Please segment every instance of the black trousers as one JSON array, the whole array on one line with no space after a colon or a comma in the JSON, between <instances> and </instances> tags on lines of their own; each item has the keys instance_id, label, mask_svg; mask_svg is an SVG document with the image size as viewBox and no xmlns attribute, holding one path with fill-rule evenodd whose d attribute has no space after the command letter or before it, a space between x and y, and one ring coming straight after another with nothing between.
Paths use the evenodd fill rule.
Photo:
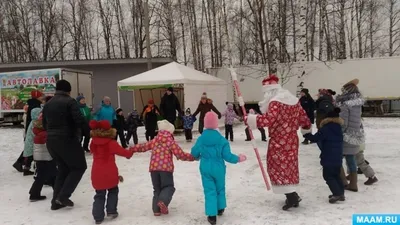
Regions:
<instances>
[{"instance_id":1,"label":"black trousers","mask_svg":"<svg viewBox=\"0 0 400 225\"><path fill-rule=\"evenodd\" d=\"M167 206L169 205L172 199L173 195L175 191L173 176L173 172L166 172L156 171L154 172L150 172L153 186L153 199L152 204L153 212L156 213L160 213L160 209L157 205L157 203L161 201L162 202Z\"/></svg>"},{"instance_id":2,"label":"black trousers","mask_svg":"<svg viewBox=\"0 0 400 225\"><path fill-rule=\"evenodd\" d=\"M120 129L118 130L117 131L117 136L119 137L121 144L121 145L123 148L127 148L128 147L127 144L125 137L124 130Z\"/></svg>"},{"instance_id":3,"label":"black trousers","mask_svg":"<svg viewBox=\"0 0 400 225\"><path fill-rule=\"evenodd\" d=\"M204 127L204 118L203 120L199 120L198 130L200 134L202 134Z\"/></svg>"},{"instance_id":4,"label":"black trousers","mask_svg":"<svg viewBox=\"0 0 400 225\"><path fill-rule=\"evenodd\" d=\"M192 129L185 129L185 134L186 140L192 140L193 138L192 133Z\"/></svg>"},{"instance_id":5,"label":"black trousers","mask_svg":"<svg viewBox=\"0 0 400 225\"><path fill-rule=\"evenodd\" d=\"M335 196L340 196L344 195L344 186L340 176L341 166L324 166L323 169L323 177L332 193Z\"/></svg>"},{"instance_id":6,"label":"black trousers","mask_svg":"<svg viewBox=\"0 0 400 225\"><path fill-rule=\"evenodd\" d=\"M88 150L89 148L90 136L90 131L89 129L87 130L83 130L82 132L81 143L81 145L83 141L83 145L82 145L84 150Z\"/></svg>"},{"instance_id":7,"label":"black trousers","mask_svg":"<svg viewBox=\"0 0 400 225\"><path fill-rule=\"evenodd\" d=\"M233 132L233 125L230 125L226 124L225 127L225 137L228 141L229 140L233 141L234 137Z\"/></svg>"},{"instance_id":8,"label":"black trousers","mask_svg":"<svg viewBox=\"0 0 400 225\"><path fill-rule=\"evenodd\" d=\"M56 162L54 160L50 161L36 161L36 169L34 179L34 181L29 192L30 196L37 197L41 195L41 191L43 187L44 184L46 183L53 187L54 189L54 186L57 174L58 173L57 166Z\"/></svg>"},{"instance_id":9,"label":"black trousers","mask_svg":"<svg viewBox=\"0 0 400 225\"><path fill-rule=\"evenodd\" d=\"M105 216L104 209L106 207L107 214L116 214L117 212L118 199L119 189L117 185L116 187L106 190L96 190L96 193L94 197L94 201L92 210L92 214L94 218L95 221L101 221L103 220ZM107 200L106 198L107 195Z\"/></svg>"},{"instance_id":10,"label":"black trousers","mask_svg":"<svg viewBox=\"0 0 400 225\"><path fill-rule=\"evenodd\" d=\"M50 154L56 162L58 170L58 172L55 183L52 203L54 204L56 199L63 200L69 199L75 190L87 168L87 165L84 151L82 147L79 142L78 138L74 137L62 136L48 136L46 144Z\"/></svg>"},{"instance_id":11,"label":"black trousers","mask_svg":"<svg viewBox=\"0 0 400 225\"><path fill-rule=\"evenodd\" d=\"M156 135L156 132L154 128L154 130L152 129L148 129L145 134L147 142L148 141L153 140Z\"/></svg>"},{"instance_id":12,"label":"black trousers","mask_svg":"<svg viewBox=\"0 0 400 225\"><path fill-rule=\"evenodd\" d=\"M261 136L263 141L266 141L267 140L266 135L265 129L263 128L258 128L259 132L260 130ZM245 131L246 135L246 139L249 140L250 140L250 134L248 128L246 128Z\"/></svg>"},{"instance_id":13,"label":"black trousers","mask_svg":"<svg viewBox=\"0 0 400 225\"><path fill-rule=\"evenodd\" d=\"M133 129L128 130L126 137L126 141L127 145L129 143L131 138L133 138L133 141L135 145L138 144L138 141L137 128L133 128Z\"/></svg>"}]
</instances>

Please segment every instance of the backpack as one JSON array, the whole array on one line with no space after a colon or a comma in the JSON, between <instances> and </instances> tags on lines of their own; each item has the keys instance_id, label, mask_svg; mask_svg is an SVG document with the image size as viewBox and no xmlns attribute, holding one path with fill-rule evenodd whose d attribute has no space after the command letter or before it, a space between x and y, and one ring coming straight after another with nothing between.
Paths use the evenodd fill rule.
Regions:
<instances>
[{"instance_id":1,"label":"backpack","mask_svg":"<svg viewBox=\"0 0 400 225\"><path fill-rule=\"evenodd\" d=\"M326 114L334 110L334 106L332 102L328 99L324 99L318 104L318 108L317 110L321 113Z\"/></svg>"}]
</instances>

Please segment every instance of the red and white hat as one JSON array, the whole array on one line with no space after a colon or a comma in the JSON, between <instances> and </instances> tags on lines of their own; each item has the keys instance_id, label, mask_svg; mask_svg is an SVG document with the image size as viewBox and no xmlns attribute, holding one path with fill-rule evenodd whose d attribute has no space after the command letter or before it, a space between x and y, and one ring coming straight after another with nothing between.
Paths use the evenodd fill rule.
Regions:
<instances>
[{"instance_id":1,"label":"red and white hat","mask_svg":"<svg viewBox=\"0 0 400 225\"><path fill-rule=\"evenodd\" d=\"M274 74L270 74L269 76L265 78L262 82L262 85L265 86L269 85L278 84L279 80L279 78Z\"/></svg>"}]
</instances>

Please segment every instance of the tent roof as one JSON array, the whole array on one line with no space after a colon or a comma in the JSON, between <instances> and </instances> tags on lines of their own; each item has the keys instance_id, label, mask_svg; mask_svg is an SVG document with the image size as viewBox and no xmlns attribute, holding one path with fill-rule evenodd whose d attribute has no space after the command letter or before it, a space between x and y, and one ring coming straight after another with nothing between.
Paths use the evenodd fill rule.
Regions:
<instances>
[{"instance_id":1,"label":"tent roof","mask_svg":"<svg viewBox=\"0 0 400 225\"><path fill-rule=\"evenodd\" d=\"M142 88L150 88L167 87L172 86L176 84L202 84L206 85L227 84L224 80L207 74L188 67L175 62L170 63L134 76L118 81L117 86L122 90L130 90Z\"/></svg>"}]
</instances>

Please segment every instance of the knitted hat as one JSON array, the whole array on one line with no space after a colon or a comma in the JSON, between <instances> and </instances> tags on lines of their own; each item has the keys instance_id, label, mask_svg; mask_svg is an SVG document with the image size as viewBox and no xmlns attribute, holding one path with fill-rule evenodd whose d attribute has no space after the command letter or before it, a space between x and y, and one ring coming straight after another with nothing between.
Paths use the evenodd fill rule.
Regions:
<instances>
[{"instance_id":1,"label":"knitted hat","mask_svg":"<svg viewBox=\"0 0 400 225\"><path fill-rule=\"evenodd\" d=\"M208 97L207 98L207 93L205 92L204 91L201 97L201 99L207 99Z\"/></svg>"},{"instance_id":2,"label":"knitted hat","mask_svg":"<svg viewBox=\"0 0 400 225\"><path fill-rule=\"evenodd\" d=\"M148 104L154 104L154 100L153 99L149 99L148 102Z\"/></svg>"},{"instance_id":3,"label":"knitted hat","mask_svg":"<svg viewBox=\"0 0 400 225\"><path fill-rule=\"evenodd\" d=\"M262 81L262 85L265 86L274 84L278 84L279 80L279 78L274 74L270 74L269 76Z\"/></svg>"},{"instance_id":4,"label":"knitted hat","mask_svg":"<svg viewBox=\"0 0 400 225\"><path fill-rule=\"evenodd\" d=\"M336 95L336 92L330 89L327 89L328 94L332 95L332 96Z\"/></svg>"},{"instance_id":5,"label":"knitted hat","mask_svg":"<svg viewBox=\"0 0 400 225\"><path fill-rule=\"evenodd\" d=\"M76 100L78 102L79 102L83 99L85 99L85 97L81 95L77 97Z\"/></svg>"},{"instance_id":6,"label":"knitted hat","mask_svg":"<svg viewBox=\"0 0 400 225\"><path fill-rule=\"evenodd\" d=\"M43 96L43 93L38 90L32 90L31 93L31 97L35 99L39 98Z\"/></svg>"},{"instance_id":7,"label":"knitted hat","mask_svg":"<svg viewBox=\"0 0 400 225\"><path fill-rule=\"evenodd\" d=\"M59 80L58 82L57 80L56 87L56 91L71 92L72 88L70 83L68 81L64 80Z\"/></svg>"},{"instance_id":8,"label":"knitted hat","mask_svg":"<svg viewBox=\"0 0 400 225\"><path fill-rule=\"evenodd\" d=\"M217 129L218 127L218 117L216 113L212 112L207 112L204 118L204 127L207 129Z\"/></svg>"},{"instance_id":9,"label":"knitted hat","mask_svg":"<svg viewBox=\"0 0 400 225\"><path fill-rule=\"evenodd\" d=\"M174 133L175 129L174 125L173 125L169 122L166 120L160 120L162 121L158 121L157 124L159 130L162 131L162 130L167 131L172 134Z\"/></svg>"},{"instance_id":10,"label":"knitted hat","mask_svg":"<svg viewBox=\"0 0 400 225\"><path fill-rule=\"evenodd\" d=\"M173 92L174 91L172 87L168 87L167 91Z\"/></svg>"},{"instance_id":11,"label":"knitted hat","mask_svg":"<svg viewBox=\"0 0 400 225\"><path fill-rule=\"evenodd\" d=\"M116 114L119 114L122 110L123 112L122 108L117 108L116 110Z\"/></svg>"},{"instance_id":12,"label":"knitted hat","mask_svg":"<svg viewBox=\"0 0 400 225\"><path fill-rule=\"evenodd\" d=\"M339 112L340 114L341 110L340 108L336 108L332 111L328 112L326 117L329 118L338 118L339 116Z\"/></svg>"},{"instance_id":13,"label":"knitted hat","mask_svg":"<svg viewBox=\"0 0 400 225\"><path fill-rule=\"evenodd\" d=\"M108 130L112 128L109 122L110 121L104 120L99 121L93 120L92 119L89 123L89 127L93 130Z\"/></svg>"}]
</instances>

